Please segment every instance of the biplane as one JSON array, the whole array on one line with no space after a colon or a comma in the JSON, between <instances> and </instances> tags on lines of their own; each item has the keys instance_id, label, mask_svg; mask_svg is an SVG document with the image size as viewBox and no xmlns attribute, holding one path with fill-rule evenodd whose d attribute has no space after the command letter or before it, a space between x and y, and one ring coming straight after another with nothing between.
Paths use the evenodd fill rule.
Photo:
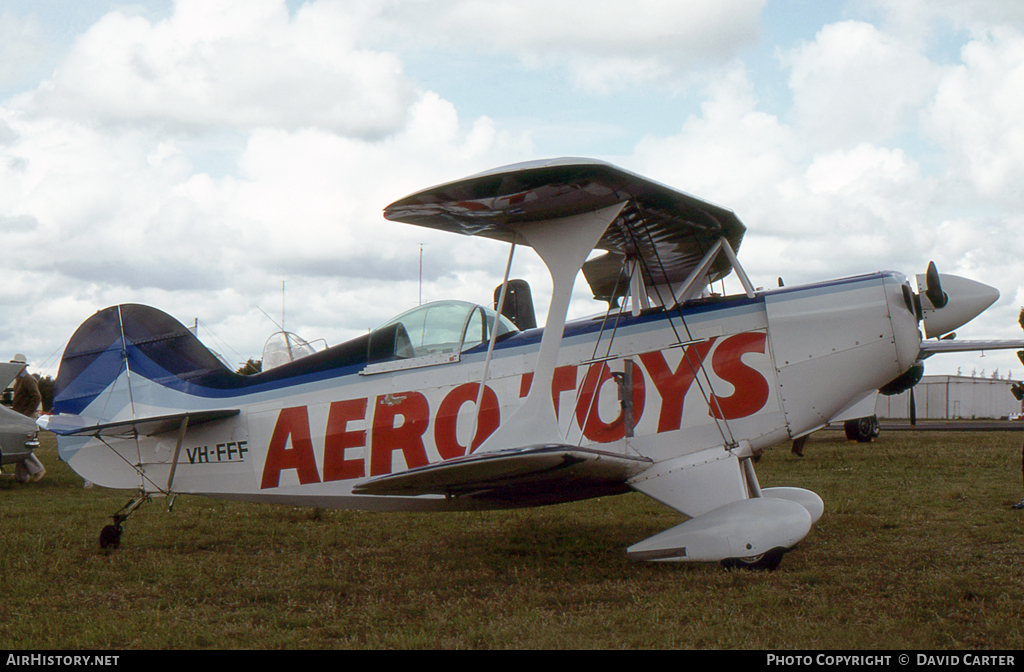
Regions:
<instances>
[{"instance_id":1,"label":"biplane","mask_svg":"<svg viewBox=\"0 0 1024 672\"><path fill-rule=\"evenodd\" d=\"M118 544L123 519L147 497L193 494L237 500L372 510L450 511L535 506L638 491L685 515L685 522L627 548L628 557L652 561L710 561L771 569L806 536L825 508L819 495L797 487L761 487L753 464L765 449L843 419L867 397L907 373L924 355L948 345L924 339L948 333L986 309L999 295L991 286L929 270L916 291L904 275L887 271L770 290L755 289L736 258L746 229L733 212L601 161L560 159L512 165L420 191L384 208L388 220L502 241L509 249L508 264L492 305L446 300L415 307L363 336L247 377L231 372L178 321L151 306L117 305L97 312L80 327L66 346L55 387L54 414L41 424L57 434L60 455L78 474L100 486L138 492L106 530L106 544ZM552 294L544 325L537 327L528 286L508 277L515 250L532 246L551 274ZM572 289L581 269L596 299L608 308L592 318L567 320ZM733 296L713 295L708 286L735 272L744 291Z\"/></svg>"}]
</instances>

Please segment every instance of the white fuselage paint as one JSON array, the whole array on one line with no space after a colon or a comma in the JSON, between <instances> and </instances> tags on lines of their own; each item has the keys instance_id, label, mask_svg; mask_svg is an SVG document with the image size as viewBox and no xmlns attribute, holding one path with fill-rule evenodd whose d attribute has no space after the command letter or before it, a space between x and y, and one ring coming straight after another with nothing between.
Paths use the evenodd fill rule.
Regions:
<instances>
[{"instance_id":1,"label":"white fuselage paint","mask_svg":"<svg viewBox=\"0 0 1024 672\"><path fill-rule=\"evenodd\" d=\"M900 274L882 273L800 287L786 288L694 307L650 314L612 333L613 315L603 332L571 323L561 344L551 394L562 442L648 458L655 466L717 447L745 446L756 452L824 424L853 400L895 378L915 361L920 340L916 319L904 304ZM474 448L520 406L531 385L539 341L539 329L500 343L493 355L479 419L475 421L477 390L485 355L482 349L463 354L459 361L367 375L354 374L252 394L214 398L193 396L133 375L131 395L137 415L238 407L240 415L190 428L179 453L171 491L249 500L361 509L442 509L481 505L435 497L353 496L352 487L366 479L466 454L473 426L479 427ZM174 459L176 432L157 436L119 439L61 438L61 453L78 473L101 486L158 491L166 487ZM111 421L131 418L124 373L80 415ZM628 360L633 366L633 428L628 428L614 373L623 372ZM113 418L111 408L124 408Z\"/></svg>"}]
</instances>

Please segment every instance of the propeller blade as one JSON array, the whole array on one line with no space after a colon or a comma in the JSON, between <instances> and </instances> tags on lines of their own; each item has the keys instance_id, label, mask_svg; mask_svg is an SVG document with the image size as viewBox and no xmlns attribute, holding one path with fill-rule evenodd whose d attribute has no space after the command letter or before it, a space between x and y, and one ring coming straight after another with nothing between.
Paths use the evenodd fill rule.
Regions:
<instances>
[{"instance_id":1,"label":"propeller blade","mask_svg":"<svg viewBox=\"0 0 1024 672\"><path fill-rule=\"evenodd\" d=\"M938 271L933 261L930 261L926 273L926 289L925 293L929 300L936 309L944 307L948 302L948 297L942 289Z\"/></svg>"},{"instance_id":2,"label":"propeller blade","mask_svg":"<svg viewBox=\"0 0 1024 672\"><path fill-rule=\"evenodd\" d=\"M913 386L910 390L909 405L909 410L910 422L911 426L916 426L916 406Z\"/></svg>"}]
</instances>

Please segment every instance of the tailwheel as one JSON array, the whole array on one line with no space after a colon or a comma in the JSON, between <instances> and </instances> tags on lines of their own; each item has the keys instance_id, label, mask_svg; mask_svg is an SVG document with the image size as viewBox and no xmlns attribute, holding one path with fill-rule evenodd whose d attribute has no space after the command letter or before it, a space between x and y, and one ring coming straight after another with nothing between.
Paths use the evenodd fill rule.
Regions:
<instances>
[{"instance_id":1,"label":"tailwheel","mask_svg":"<svg viewBox=\"0 0 1024 672\"><path fill-rule=\"evenodd\" d=\"M773 571L777 569L781 562L784 555L789 549L778 547L754 556L739 558L730 558L720 561L723 566L730 569L742 569L758 571Z\"/></svg>"},{"instance_id":2,"label":"tailwheel","mask_svg":"<svg viewBox=\"0 0 1024 672\"><path fill-rule=\"evenodd\" d=\"M113 523L102 528L99 538L99 545L102 550L115 550L119 548L122 534L123 534L123 523L126 522L130 514L149 498L146 494L140 493L119 511L111 516Z\"/></svg>"},{"instance_id":3,"label":"tailwheel","mask_svg":"<svg viewBox=\"0 0 1024 672\"><path fill-rule=\"evenodd\" d=\"M119 548L121 536L123 532L123 528L122 524L127 517L116 514L112 516L113 523L102 528L99 538L99 545L102 550L110 549L115 550Z\"/></svg>"}]
</instances>

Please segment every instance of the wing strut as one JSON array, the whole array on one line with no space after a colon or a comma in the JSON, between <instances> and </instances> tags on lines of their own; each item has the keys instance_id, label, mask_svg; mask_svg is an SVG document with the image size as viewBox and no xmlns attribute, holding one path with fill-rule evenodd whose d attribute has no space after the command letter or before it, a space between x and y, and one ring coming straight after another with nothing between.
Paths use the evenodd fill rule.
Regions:
<instances>
[{"instance_id":1,"label":"wing strut","mask_svg":"<svg viewBox=\"0 0 1024 672\"><path fill-rule=\"evenodd\" d=\"M181 423L177 438L175 449L166 489L167 494L170 495L172 486L179 460L180 452L187 430L190 416L186 415L181 419Z\"/></svg>"},{"instance_id":2,"label":"wing strut","mask_svg":"<svg viewBox=\"0 0 1024 672\"><path fill-rule=\"evenodd\" d=\"M474 449L472 445L476 437L481 409L482 399L496 340L499 325L506 296L511 266L516 245L515 235L512 242L500 291L500 295L496 309L496 316L490 337L483 371L477 393L473 428L470 434L470 445L468 453L472 453Z\"/></svg>"},{"instance_id":3,"label":"wing strut","mask_svg":"<svg viewBox=\"0 0 1024 672\"><path fill-rule=\"evenodd\" d=\"M754 288L742 267L732 247L725 237L720 237L704 256L698 265L694 268L678 290L673 292L674 299L678 304L699 297L707 283L706 276L720 253L725 254L741 283L748 298L754 298Z\"/></svg>"},{"instance_id":4,"label":"wing strut","mask_svg":"<svg viewBox=\"0 0 1024 672\"><path fill-rule=\"evenodd\" d=\"M522 237L542 258L552 278L552 296L534 371L533 382L525 400L509 419L501 424L480 447L479 452L489 451L526 445L538 445L563 442L555 414L550 391L575 279L591 251L625 206L625 201L596 210L562 218L520 223L512 226L518 238Z\"/></svg>"},{"instance_id":5,"label":"wing strut","mask_svg":"<svg viewBox=\"0 0 1024 672\"><path fill-rule=\"evenodd\" d=\"M723 250L741 282L744 288L747 298L754 298L754 288L748 277L740 264L732 247L726 238L723 237L719 239L721 241Z\"/></svg>"},{"instance_id":6,"label":"wing strut","mask_svg":"<svg viewBox=\"0 0 1024 672\"><path fill-rule=\"evenodd\" d=\"M675 301L681 303L698 297L702 292L707 283L706 277L722 246L722 239L720 238L704 256L701 261L691 272L684 282L682 286L674 295Z\"/></svg>"}]
</instances>

